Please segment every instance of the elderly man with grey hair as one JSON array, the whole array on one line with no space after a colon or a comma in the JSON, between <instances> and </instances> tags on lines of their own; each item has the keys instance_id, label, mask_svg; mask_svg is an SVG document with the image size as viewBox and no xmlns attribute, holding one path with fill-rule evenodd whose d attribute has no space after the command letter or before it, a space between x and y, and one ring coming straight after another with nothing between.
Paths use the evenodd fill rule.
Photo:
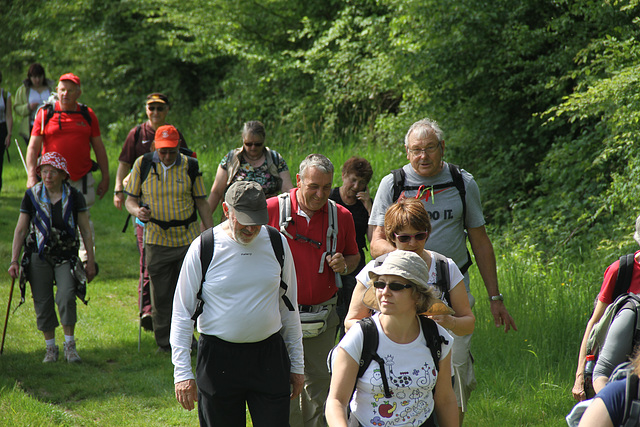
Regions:
<instances>
[{"instance_id":1,"label":"elderly man with grey hair","mask_svg":"<svg viewBox=\"0 0 640 427\"><path fill-rule=\"evenodd\" d=\"M572 393L576 400L581 401L587 398L584 388L584 372L587 349L587 341L590 333L594 326L603 316L607 307L620 295L624 293L640 293L640 251L635 251L634 253L622 256L617 260L607 267L604 273L604 278L598 295L593 313L587 324L583 339L581 343L575 381ZM634 239L640 246L640 216L638 216L635 223Z\"/></svg>"},{"instance_id":2,"label":"elderly man with grey hair","mask_svg":"<svg viewBox=\"0 0 640 427\"><path fill-rule=\"evenodd\" d=\"M300 400L292 401L290 421L291 426L319 427L326 425L323 413L331 378L326 367L327 355L334 344L339 321L335 308L340 275L347 275L357 267L360 257L356 241L354 221L350 212L345 208L328 199L331 192L334 167L330 160L322 154L310 154L301 162L299 172L296 176L297 187L277 197L268 199L269 224L279 229L286 237L292 251L296 269L299 311L302 323L305 372L305 384Z\"/></svg>"},{"instance_id":3,"label":"elderly man with grey hair","mask_svg":"<svg viewBox=\"0 0 640 427\"><path fill-rule=\"evenodd\" d=\"M400 198L415 198L421 200L429 215L432 226L431 234L425 244L425 249L433 250L453 259L463 274L471 308L476 301L470 292L468 268L473 264L465 242L468 237L490 301L490 307L496 327L504 327L505 332L516 328L515 322L506 309L498 285L495 255L491 241L486 231L479 189L472 175L457 166L444 161L445 143L443 132L437 123L430 119L424 119L412 124L405 137L405 152L410 163L382 178L375 197L369 222L374 228L371 244L371 253L374 258L396 249L387 241L384 229L384 216L388 207ZM467 408L467 401L476 384L470 349L471 334L463 337L454 337L452 357L455 379L454 388L458 402L461 424Z\"/></svg>"}]
</instances>

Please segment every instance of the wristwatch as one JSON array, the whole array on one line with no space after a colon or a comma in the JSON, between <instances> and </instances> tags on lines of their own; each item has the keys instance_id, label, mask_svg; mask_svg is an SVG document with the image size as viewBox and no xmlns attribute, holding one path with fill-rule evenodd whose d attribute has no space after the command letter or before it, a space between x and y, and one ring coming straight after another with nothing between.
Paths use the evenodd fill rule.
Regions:
<instances>
[{"instance_id":1,"label":"wristwatch","mask_svg":"<svg viewBox=\"0 0 640 427\"><path fill-rule=\"evenodd\" d=\"M502 294L497 294L499 295L491 296L489 297L490 301L504 301L504 298Z\"/></svg>"}]
</instances>

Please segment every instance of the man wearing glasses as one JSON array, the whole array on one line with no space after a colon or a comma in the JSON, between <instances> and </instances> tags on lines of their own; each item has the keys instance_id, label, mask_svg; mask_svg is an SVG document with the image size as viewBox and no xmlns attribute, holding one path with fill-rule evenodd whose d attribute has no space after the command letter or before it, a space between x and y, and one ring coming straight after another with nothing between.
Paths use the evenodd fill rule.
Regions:
<instances>
[{"instance_id":1,"label":"man wearing glasses","mask_svg":"<svg viewBox=\"0 0 640 427\"><path fill-rule=\"evenodd\" d=\"M126 198L124 192L125 178L129 173L133 164L137 158L149 152L157 129L166 124L166 118L169 112L170 104L168 97L161 93L151 93L146 97L145 110L148 120L132 128L128 134L119 157L119 163L115 179L113 203L116 208L121 209ZM153 330L148 272L145 267L143 249L143 240L144 224L136 218L136 234L140 258L140 280L138 288L141 325L145 330ZM181 147L188 147L182 134L178 131Z\"/></svg>"},{"instance_id":2,"label":"man wearing glasses","mask_svg":"<svg viewBox=\"0 0 640 427\"><path fill-rule=\"evenodd\" d=\"M466 245L467 235L491 302L491 311L497 327L504 326L504 331L517 330L514 320L507 311L498 287L495 256L492 244L485 229L479 189L472 175L443 160L445 145L442 131L434 120L424 119L412 124L405 137L405 149L409 164L402 167L403 179L398 179L401 170L395 171L382 179L375 197L369 224L375 226L371 244L371 255L376 257L396 249L385 239L384 218L387 208L399 198L413 197L421 200L430 217L432 230L425 245L426 249L433 250L453 259L463 273L471 307L476 301L470 293L468 267L472 264ZM469 347L471 335L455 338L452 356L455 376L454 388L461 413L460 424L466 408L466 401L476 384ZM455 175L462 177L457 188Z\"/></svg>"},{"instance_id":3,"label":"man wearing glasses","mask_svg":"<svg viewBox=\"0 0 640 427\"><path fill-rule=\"evenodd\" d=\"M296 178L297 187L290 190L286 199L290 200L290 219L284 231L294 258L297 279L299 311L302 319L305 374L305 386L299 399L293 400L291 406L290 425L294 427L314 427L325 426L324 407L331 379L326 366L327 355L334 344L339 321L335 308L337 293L336 276L348 274L357 267L360 257L355 237L355 226L350 212L340 205L336 205L337 229L336 244L329 247L327 235L332 210L329 205L334 167L328 158L320 154L311 154L302 161ZM281 196L267 199L270 225L280 229L280 200ZM305 318L316 318L316 322L305 323ZM314 327L322 324L321 328Z\"/></svg>"}]
</instances>

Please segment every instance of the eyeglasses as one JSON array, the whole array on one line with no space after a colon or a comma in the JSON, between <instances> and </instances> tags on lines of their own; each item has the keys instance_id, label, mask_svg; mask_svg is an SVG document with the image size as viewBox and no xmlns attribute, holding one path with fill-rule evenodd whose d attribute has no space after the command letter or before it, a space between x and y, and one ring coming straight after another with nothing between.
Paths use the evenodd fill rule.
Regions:
<instances>
[{"instance_id":1,"label":"eyeglasses","mask_svg":"<svg viewBox=\"0 0 640 427\"><path fill-rule=\"evenodd\" d=\"M435 144L427 146L423 149L408 149L409 153L414 156L417 156L427 154L433 154L440 148L440 144Z\"/></svg>"},{"instance_id":2,"label":"eyeglasses","mask_svg":"<svg viewBox=\"0 0 640 427\"><path fill-rule=\"evenodd\" d=\"M50 176L54 177L58 175L60 172L59 170L55 169L51 169L49 170L41 170L41 173L39 173L43 176Z\"/></svg>"},{"instance_id":3,"label":"eyeglasses","mask_svg":"<svg viewBox=\"0 0 640 427\"><path fill-rule=\"evenodd\" d=\"M166 149L162 148L158 150L158 153L162 155L170 155L177 154L179 150L175 149Z\"/></svg>"},{"instance_id":4,"label":"eyeglasses","mask_svg":"<svg viewBox=\"0 0 640 427\"><path fill-rule=\"evenodd\" d=\"M400 235L396 233L394 233L395 236L398 241L402 243L406 243L408 242L413 238L418 241L426 240L428 233L426 232L420 232L412 235L410 234L404 234Z\"/></svg>"},{"instance_id":5,"label":"eyeglasses","mask_svg":"<svg viewBox=\"0 0 640 427\"><path fill-rule=\"evenodd\" d=\"M252 142L243 142L244 144L245 145L250 148L255 146L257 148L261 148L259 147L263 146L264 142L258 142L260 143Z\"/></svg>"},{"instance_id":6,"label":"eyeglasses","mask_svg":"<svg viewBox=\"0 0 640 427\"><path fill-rule=\"evenodd\" d=\"M303 241L308 243L314 246L319 249L321 248L322 244L322 243L308 238L297 233L296 234L295 241Z\"/></svg>"},{"instance_id":7,"label":"eyeglasses","mask_svg":"<svg viewBox=\"0 0 640 427\"><path fill-rule=\"evenodd\" d=\"M387 283L383 281L374 281L373 284L374 288L379 289L383 289L388 286L390 290L394 291L398 291L411 288L414 285L410 284L404 284L396 282Z\"/></svg>"},{"instance_id":8,"label":"eyeglasses","mask_svg":"<svg viewBox=\"0 0 640 427\"><path fill-rule=\"evenodd\" d=\"M163 112L165 109L165 107L163 106L149 106L148 109L152 112L156 111L160 112Z\"/></svg>"}]
</instances>

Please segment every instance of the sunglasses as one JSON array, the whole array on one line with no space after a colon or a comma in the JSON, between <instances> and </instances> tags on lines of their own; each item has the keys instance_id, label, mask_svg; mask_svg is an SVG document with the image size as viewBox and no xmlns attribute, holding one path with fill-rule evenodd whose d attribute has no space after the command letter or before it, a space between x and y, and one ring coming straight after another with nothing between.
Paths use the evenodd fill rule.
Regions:
<instances>
[{"instance_id":1,"label":"sunglasses","mask_svg":"<svg viewBox=\"0 0 640 427\"><path fill-rule=\"evenodd\" d=\"M161 106L149 106L148 109L152 112L156 111L161 112L163 112L165 109L165 107Z\"/></svg>"},{"instance_id":2,"label":"sunglasses","mask_svg":"<svg viewBox=\"0 0 640 427\"><path fill-rule=\"evenodd\" d=\"M420 232L412 235L410 234L404 234L400 235L396 233L394 233L394 234L396 238L399 242L406 243L410 241L413 238L418 241L426 240L427 236L428 236L427 232Z\"/></svg>"},{"instance_id":3,"label":"sunglasses","mask_svg":"<svg viewBox=\"0 0 640 427\"><path fill-rule=\"evenodd\" d=\"M374 281L373 284L374 288L379 289L383 289L388 286L390 290L394 291L398 291L411 288L414 285L410 284L404 284L396 282L387 283L383 281Z\"/></svg>"},{"instance_id":4,"label":"sunglasses","mask_svg":"<svg viewBox=\"0 0 640 427\"><path fill-rule=\"evenodd\" d=\"M321 248L322 244L322 243L309 238L304 236L297 233L296 234L295 241L302 241L306 242L319 249Z\"/></svg>"},{"instance_id":5,"label":"sunglasses","mask_svg":"<svg viewBox=\"0 0 640 427\"><path fill-rule=\"evenodd\" d=\"M261 147L265 143L261 142L257 143L253 142L244 142L244 146L245 145L250 148L255 146L257 148Z\"/></svg>"}]
</instances>

